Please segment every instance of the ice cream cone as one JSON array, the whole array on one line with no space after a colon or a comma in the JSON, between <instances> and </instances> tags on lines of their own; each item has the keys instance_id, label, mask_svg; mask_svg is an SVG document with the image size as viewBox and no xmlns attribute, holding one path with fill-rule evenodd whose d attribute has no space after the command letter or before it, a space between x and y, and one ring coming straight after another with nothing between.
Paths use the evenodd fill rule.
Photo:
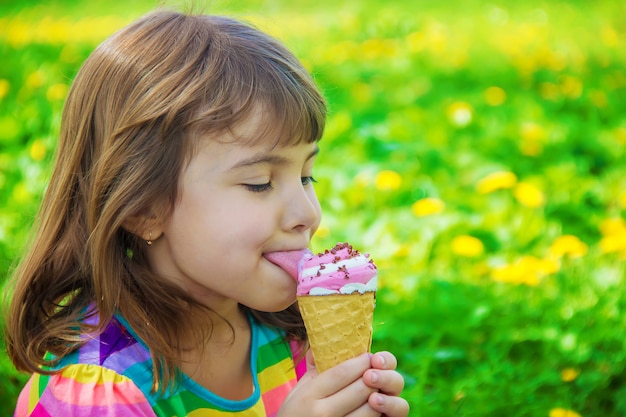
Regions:
<instances>
[{"instance_id":1,"label":"ice cream cone","mask_svg":"<svg viewBox=\"0 0 626 417\"><path fill-rule=\"evenodd\" d=\"M344 361L370 351L371 346L373 314L375 303L375 292L360 293L356 292L352 294L334 294L318 296L298 296L299 307L305 323L317 370L322 372Z\"/></svg>"}]
</instances>

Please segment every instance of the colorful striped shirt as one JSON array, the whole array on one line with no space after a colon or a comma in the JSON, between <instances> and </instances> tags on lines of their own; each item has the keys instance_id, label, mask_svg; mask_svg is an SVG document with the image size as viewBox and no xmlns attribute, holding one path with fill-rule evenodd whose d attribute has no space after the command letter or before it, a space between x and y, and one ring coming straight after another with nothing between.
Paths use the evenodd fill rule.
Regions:
<instances>
[{"instance_id":1,"label":"colorful striped shirt","mask_svg":"<svg viewBox=\"0 0 626 417\"><path fill-rule=\"evenodd\" d=\"M61 371L51 376L34 374L24 388L18 400L15 417L66 417L81 416L118 417L157 416L162 417L275 416L280 406L297 381L292 349L279 332L250 319L252 331L250 364L254 382L254 391L250 397L239 401L229 400L218 396L201 386L185 375L175 389L160 396L153 391L152 362L148 349L123 319L116 317L99 336L93 337L78 350L62 359L57 368Z\"/></svg>"}]
</instances>

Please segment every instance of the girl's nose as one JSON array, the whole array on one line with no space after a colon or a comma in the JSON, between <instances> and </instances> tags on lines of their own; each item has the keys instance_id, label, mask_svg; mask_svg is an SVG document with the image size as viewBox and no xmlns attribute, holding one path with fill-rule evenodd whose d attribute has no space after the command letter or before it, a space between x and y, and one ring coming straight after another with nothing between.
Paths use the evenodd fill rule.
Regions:
<instances>
[{"instance_id":1,"label":"girl's nose","mask_svg":"<svg viewBox=\"0 0 626 417\"><path fill-rule=\"evenodd\" d=\"M287 230L295 230L301 232L311 229L316 229L321 219L321 208L315 192L311 186L306 187L300 186L296 190L287 197L285 215L285 225Z\"/></svg>"}]
</instances>

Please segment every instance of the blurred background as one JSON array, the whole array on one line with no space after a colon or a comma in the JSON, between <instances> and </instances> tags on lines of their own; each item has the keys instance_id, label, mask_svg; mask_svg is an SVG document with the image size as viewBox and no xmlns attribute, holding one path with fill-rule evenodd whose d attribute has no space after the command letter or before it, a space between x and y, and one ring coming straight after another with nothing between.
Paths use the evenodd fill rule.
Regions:
<instances>
[{"instance_id":1,"label":"blurred background","mask_svg":"<svg viewBox=\"0 0 626 417\"><path fill-rule=\"evenodd\" d=\"M311 71L330 102L330 114L315 174L325 217L313 245L317 251L344 239L372 254L380 269L374 349L394 351L406 380L405 396L412 406L411 416L490 416L585 417L626 415L625 281L626 233L626 2L616 0L440 1L219 0L195 3L203 9L246 19L284 41ZM0 283L4 283L25 242L48 177L64 98L81 61L107 36L157 5L155 1L60 1L0 2ZM10 415L26 376L16 374L4 354L0 354L0 414Z\"/></svg>"}]
</instances>

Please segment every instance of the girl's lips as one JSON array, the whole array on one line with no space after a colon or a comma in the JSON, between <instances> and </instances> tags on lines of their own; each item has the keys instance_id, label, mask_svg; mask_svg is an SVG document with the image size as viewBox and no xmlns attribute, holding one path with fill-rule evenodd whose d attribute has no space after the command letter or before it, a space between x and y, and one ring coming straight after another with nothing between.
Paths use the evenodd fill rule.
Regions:
<instances>
[{"instance_id":1,"label":"girl's lips","mask_svg":"<svg viewBox=\"0 0 626 417\"><path fill-rule=\"evenodd\" d=\"M265 253L264 257L269 261L280 267L288 273L295 280L297 280L299 270L303 257L311 253L308 249L301 249L303 250L282 251Z\"/></svg>"}]
</instances>

